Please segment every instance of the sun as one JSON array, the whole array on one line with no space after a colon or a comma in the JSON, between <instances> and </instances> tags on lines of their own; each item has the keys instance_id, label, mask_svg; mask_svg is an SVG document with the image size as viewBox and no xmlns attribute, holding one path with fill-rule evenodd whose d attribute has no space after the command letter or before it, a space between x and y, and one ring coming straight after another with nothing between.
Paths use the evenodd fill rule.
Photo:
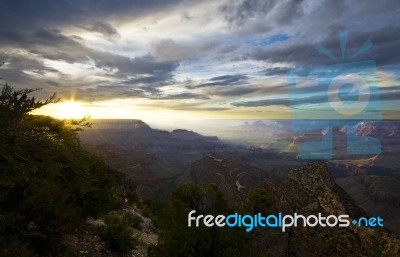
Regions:
<instances>
[{"instance_id":1,"label":"sun","mask_svg":"<svg viewBox=\"0 0 400 257\"><path fill-rule=\"evenodd\" d=\"M63 119L80 119L87 115L84 104L80 102L70 101L67 101L63 102L52 104L42 107L40 111L35 114L42 114L51 116L56 118Z\"/></svg>"},{"instance_id":2,"label":"sun","mask_svg":"<svg viewBox=\"0 0 400 257\"><path fill-rule=\"evenodd\" d=\"M59 105L60 110L60 114L61 118L68 119L78 119L83 117L84 116L85 116L82 104L78 102L71 101L67 101L69 102L60 103L60 107Z\"/></svg>"}]
</instances>

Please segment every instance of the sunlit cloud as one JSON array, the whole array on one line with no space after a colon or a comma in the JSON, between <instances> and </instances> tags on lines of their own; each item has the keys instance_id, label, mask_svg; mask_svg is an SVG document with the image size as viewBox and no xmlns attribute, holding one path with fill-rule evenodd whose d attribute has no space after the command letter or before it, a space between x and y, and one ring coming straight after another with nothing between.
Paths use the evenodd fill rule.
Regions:
<instances>
[{"instance_id":1,"label":"sunlit cloud","mask_svg":"<svg viewBox=\"0 0 400 257\"><path fill-rule=\"evenodd\" d=\"M377 67L376 77L381 91L382 106L391 117L400 116L400 108L395 108L399 98L400 56L398 49L400 41L400 27L392 21L398 16L390 4L374 3L362 6L356 1L339 2L306 0L302 1L253 1L247 0L189 1L169 0L163 1L131 2L119 5L102 2L94 6L90 3L65 2L63 8L56 13L52 5L43 5L29 10L23 6L15 7L13 3L0 3L0 20L5 24L0 30L0 60L7 62L0 70L0 76L17 88L42 88L39 97L45 97L55 92L65 101L74 101L79 104L78 112L100 118L160 118L164 116L228 118L242 117L271 118L275 117L290 118L287 74L291 69L320 67L335 64L315 50L315 43L321 43L331 50L334 56L340 56L340 49L337 33L340 29L348 29L347 54L353 53L369 38L374 46L360 57L350 61L375 60ZM309 92L304 98L313 97L313 108L323 114L325 106ZM42 113L62 117L63 104L58 103L59 110L42 109ZM10 11L20 8L19 15L10 16ZM358 8L347 8L354 5Z\"/></svg>"}]
</instances>

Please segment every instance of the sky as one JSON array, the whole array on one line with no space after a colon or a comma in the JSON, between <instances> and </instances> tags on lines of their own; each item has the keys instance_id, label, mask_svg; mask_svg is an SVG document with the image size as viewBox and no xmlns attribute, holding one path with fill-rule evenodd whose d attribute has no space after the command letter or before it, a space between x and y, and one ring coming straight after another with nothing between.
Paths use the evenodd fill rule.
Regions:
<instances>
[{"instance_id":1,"label":"sky","mask_svg":"<svg viewBox=\"0 0 400 257\"><path fill-rule=\"evenodd\" d=\"M0 60L5 63L0 69L2 80L15 88L42 88L36 94L42 98L55 93L62 98L58 104L50 105L37 112L62 118L89 115L93 118L133 118L153 120L183 119L326 118L372 118L400 119L400 2L396 0L381 1L331 0L225 0L203 1L186 0L142 1L116 0L112 1L78 0L0 0Z\"/></svg>"}]
</instances>

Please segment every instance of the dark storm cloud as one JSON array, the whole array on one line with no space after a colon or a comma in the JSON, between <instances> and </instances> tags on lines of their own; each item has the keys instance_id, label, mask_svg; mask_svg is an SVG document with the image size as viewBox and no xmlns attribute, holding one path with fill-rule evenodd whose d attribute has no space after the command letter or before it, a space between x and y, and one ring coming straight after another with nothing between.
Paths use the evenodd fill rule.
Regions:
<instances>
[{"instance_id":1,"label":"dark storm cloud","mask_svg":"<svg viewBox=\"0 0 400 257\"><path fill-rule=\"evenodd\" d=\"M147 98L156 97L161 92L156 88L142 88L134 86L130 86L108 83L104 85L98 85L89 88L81 87L76 88L75 91L80 97L90 101L96 101L107 100L115 98Z\"/></svg>"},{"instance_id":2,"label":"dark storm cloud","mask_svg":"<svg viewBox=\"0 0 400 257\"><path fill-rule=\"evenodd\" d=\"M234 85L230 87L206 87L201 91L206 94L211 96L232 97L238 97L248 95L270 96L279 95L287 95L287 85L280 82L266 84L262 83L255 83L243 84ZM313 92L316 90L312 90L308 91L301 92L306 93Z\"/></svg>"},{"instance_id":3,"label":"dark storm cloud","mask_svg":"<svg viewBox=\"0 0 400 257\"><path fill-rule=\"evenodd\" d=\"M263 0L233 0L228 3L223 5L221 8L222 11L225 16L225 20L229 23L238 26L242 26L247 25L248 21L253 21L267 16L273 12L278 12L280 16L277 16L276 23L279 24L289 24L295 19L299 17L303 14L302 0L291 0L281 1L271 0L267 1ZM270 27L261 26L262 31Z\"/></svg>"},{"instance_id":4,"label":"dark storm cloud","mask_svg":"<svg viewBox=\"0 0 400 257\"><path fill-rule=\"evenodd\" d=\"M277 23L280 24L288 24L292 23L295 19L303 15L303 10L302 3L303 5L303 0L289 0L285 1L281 1L281 3L277 8L277 13L279 13L279 15L277 18Z\"/></svg>"},{"instance_id":5,"label":"dark storm cloud","mask_svg":"<svg viewBox=\"0 0 400 257\"><path fill-rule=\"evenodd\" d=\"M133 18L145 15L151 12L159 11L167 7L180 2L180 0L168 0L164 1L150 0L145 1L137 0L121 0L107 1L85 0L87 1L75 0L5 0L0 2L0 22L3 28L8 28L11 30L28 30L37 29L42 27L49 28L55 28L66 25L71 25L76 26L77 24L86 25L98 20L104 20L115 17L121 18L126 17Z\"/></svg>"},{"instance_id":6,"label":"dark storm cloud","mask_svg":"<svg viewBox=\"0 0 400 257\"><path fill-rule=\"evenodd\" d=\"M210 41L206 40L203 42L180 42L170 39L164 39L154 44L154 48L155 56L157 56L157 59L161 61L176 61L192 59L192 60L207 55L213 49L218 46L218 42L213 40Z\"/></svg>"},{"instance_id":7,"label":"dark storm cloud","mask_svg":"<svg viewBox=\"0 0 400 257\"><path fill-rule=\"evenodd\" d=\"M55 87L59 87L60 85L60 83L50 80L46 80L48 81L45 81L45 83L51 86Z\"/></svg>"},{"instance_id":8,"label":"dark storm cloud","mask_svg":"<svg viewBox=\"0 0 400 257\"><path fill-rule=\"evenodd\" d=\"M287 99L281 98L283 99L270 99L254 101L244 101L231 103L231 105L235 106L236 107L253 107L272 106L276 105L279 106L289 106L289 100Z\"/></svg>"},{"instance_id":9,"label":"dark storm cloud","mask_svg":"<svg viewBox=\"0 0 400 257\"><path fill-rule=\"evenodd\" d=\"M234 75L226 75L214 77L210 78L208 82L200 84L193 86L187 86L190 88L200 88L204 87L223 86L232 85L243 84L247 83L248 76L241 74L236 74Z\"/></svg>"},{"instance_id":10,"label":"dark storm cloud","mask_svg":"<svg viewBox=\"0 0 400 257\"><path fill-rule=\"evenodd\" d=\"M243 0L241 1L231 1L221 7L222 12L225 14L225 18L228 22L236 25L241 26L246 24L248 20L256 17L260 15L266 15L275 5L277 1L273 0L269 1L257 0Z\"/></svg>"},{"instance_id":11,"label":"dark storm cloud","mask_svg":"<svg viewBox=\"0 0 400 257\"><path fill-rule=\"evenodd\" d=\"M84 63L92 60L98 68L112 69L117 68L119 75L152 74L163 75L172 71L179 65L175 62L156 62L152 56L148 55L132 58L100 51L87 47L79 42L79 38L67 37L57 30L40 30L26 34L14 32L12 36L6 36L0 39L0 45L6 46L10 45L24 49L32 53L39 55L44 58L52 60L63 61L70 63Z\"/></svg>"},{"instance_id":12,"label":"dark storm cloud","mask_svg":"<svg viewBox=\"0 0 400 257\"><path fill-rule=\"evenodd\" d=\"M98 55L95 54L93 59L95 62L97 67L102 68L118 68L118 76L126 76L140 74L146 74L152 76L155 81L155 77L163 78L170 77L172 72L179 66L179 62L159 62L155 61L153 56L149 55L139 56L141 57L131 58L102 52L98 52Z\"/></svg>"},{"instance_id":13,"label":"dark storm cloud","mask_svg":"<svg viewBox=\"0 0 400 257\"><path fill-rule=\"evenodd\" d=\"M156 97L153 96L148 99L157 100L178 100L191 99L206 100L210 99L209 97L205 95L187 92L185 93L173 94L163 95Z\"/></svg>"},{"instance_id":14,"label":"dark storm cloud","mask_svg":"<svg viewBox=\"0 0 400 257\"><path fill-rule=\"evenodd\" d=\"M398 84L397 86L385 87L380 89L380 95L379 93L380 99L380 100L385 101L385 100L390 101L400 100L400 87Z\"/></svg>"},{"instance_id":15,"label":"dark storm cloud","mask_svg":"<svg viewBox=\"0 0 400 257\"><path fill-rule=\"evenodd\" d=\"M339 29L348 29L349 31L346 55L346 61L369 37L373 43L374 47L353 60L376 60L378 65L385 65L398 64L400 59L400 53L398 49L400 33L397 23L399 13L398 4L395 0L366 2L357 0L347 1L342 0L336 1L306 2L310 11L305 18L303 11L306 5L303 1L288 1L232 0L221 9L228 23L240 26L251 24L244 29L246 33L251 34L257 32L256 25L261 24L279 25L274 29L280 29L294 37L290 41L269 47L261 47L251 50L249 54L243 54L240 58L236 55L232 60L247 59L263 60L270 63L289 63L298 66L310 66L331 64L335 62L317 52L313 46L317 43L323 43L336 57L340 56L339 40L337 33ZM297 19L302 22L296 23L291 23L291 26L282 26L285 22L289 23ZM320 36L328 33L327 37Z\"/></svg>"},{"instance_id":16,"label":"dark storm cloud","mask_svg":"<svg viewBox=\"0 0 400 257\"><path fill-rule=\"evenodd\" d=\"M250 107L273 106L291 106L291 107L300 105L304 105L317 104L326 103L327 99L325 95L317 94L314 95L294 98L285 98L269 99L254 101L248 101L236 102L232 103L233 106L240 107ZM352 95L348 95L346 96L341 98L342 101L349 101L351 100L356 96Z\"/></svg>"},{"instance_id":17,"label":"dark storm cloud","mask_svg":"<svg viewBox=\"0 0 400 257\"><path fill-rule=\"evenodd\" d=\"M354 41L358 43L349 50L353 53L357 48L361 46L360 42L366 41L366 38L370 38L374 46L374 47L369 50L362 55L357 59L368 59L375 60L378 66L385 65L394 65L400 64L400 53L399 49L400 41L400 26L395 26L385 27L378 30L372 31L357 32L348 36L354 37Z\"/></svg>"},{"instance_id":18,"label":"dark storm cloud","mask_svg":"<svg viewBox=\"0 0 400 257\"><path fill-rule=\"evenodd\" d=\"M285 45L271 49L271 48L264 49L262 48L258 48L254 50L249 54L249 58L260 61L265 61L273 63L284 62L297 64L298 65L302 65L310 63L315 63L316 58L318 60L324 59L319 56L315 49L313 44L306 44L295 44Z\"/></svg>"},{"instance_id":19,"label":"dark storm cloud","mask_svg":"<svg viewBox=\"0 0 400 257\"><path fill-rule=\"evenodd\" d=\"M232 103L233 106L240 107L251 107L272 106L292 106L314 104L326 103L326 96L321 94L315 94L315 95L300 97L299 96L295 98L283 98L269 99L254 101L248 101L236 102ZM348 98L353 98L350 96L348 96ZM347 99L341 98L345 101Z\"/></svg>"},{"instance_id":20,"label":"dark storm cloud","mask_svg":"<svg viewBox=\"0 0 400 257\"><path fill-rule=\"evenodd\" d=\"M287 74L290 69L291 68L285 67L275 67L271 68L268 68L260 72L260 74L267 76L285 75Z\"/></svg>"},{"instance_id":21,"label":"dark storm cloud","mask_svg":"<svg viewBox=\"0 0 400 257\"><path fill-rule=\"evenodd\" d=\"M399 4L398 0L373 1L366 2L361 0L354 0L349 2L347 8L350 8L351 6L355 6L358 8L351 8L354 13L357 17L361 17L366 16L376 23L381 22L375 18L380 14L385 14L386 17L390 19L398 17ZM329 1L334 5L336 1Z\"/></svg>"},{"instance_id":22,"label":"dark storm cloud","mask_svg":"<svg viewBox=\"0 0 400 257\"><path fill-rule=\"evenodd\" d=\"M85 97L90 100L107 100L111 98L144 98L152 100L184 100L189 99L206 100L210 98L206 95L189 92L187 92L172 94L166 94L162 92L156 88L150 87L138 87L122 85L105 85L103 86L97 86L93 88L82 89L78 89L79 95Z\"/></svg>"},{"instance_id":23,"label":"dark storm cloud","mask_svg":"<svg viewBox=\"0 0 400 257\"><path fill-rule=\"evenodd\" d=\"M400 44L400 26L391 26L371 31L349 31L348 34L345 61L349 61L350 57L362 46L364 42L370 39L374 46L362 54L350 61L375 60L378 65L391 65L400 63L400 53L397 48ZM336 62L319 53L315 48L315 42L297 44L293 43L289 44L282 44L278 47L274 48L258 48L252 51L248 57L252 59L265 61L275 63L283 62L282 61L303 67L332 64ZM341 62L341 54L337 30L333 31L323 40L320 43L330 50L335 57Z\"/></svg>"},{"instance_id":24,"label":"dark storm cloud","mask_svg":"<svg viewBox=\"0 0 400 257\"><path fill-rule=\"evenodd\" d=\"M131 58L106 52L96 50L83 45L78 37L68 37L64 35L58 30L42 30L27 32L13 32L3 37L0 37L0 46L6 47L9 46L16 48L24 49L30 53L45 59L59 61L64 61L70 63L91 63L96 67L104 70L109 73L108 76L123 80L124 79L131 84L152 83L149 87L155 87L162 86L161 82L172 79L172 72L178 67L179 63L170 61L160 62L155 61L153 56L147 55ZM14 82L22 82L29 78L22 72L27 69L50 72L49 68L44 66L40 58L33 59L26 56L19 57L14 57L2 58L11 64L10 71L1 71L3 74L7 72L16 74L7 74L3 75ZM137 79L127 79L130 77L140 75L147 77Z\"/></svg>"},{"instance_id":25,"label":"dark storm cloud","mask_svg":"<svg viewBox=\"0 0 400 257\"><path fill-rule=\"evenodd\" d=\"M134 19L161 10L181 0L157 1L153 0L147 1L130 1L126 0L108 1L96 1L64 0L56 1L46 0L8 1L0 1L0 48L5 49L16 49L26 51L25 55L12 52L12 56L0 55L0 60L8 63L0 71L0 75L16 84L24 84L28 87L61 85L72 82L67 79L56 82L47 79L43 80L28 73L26 71L39 75L51 72L57 72L61 75L63 71L57 71L44 65L44 60L64 61L72 64L79 63L90 64L105 71L110 79L117 80L128 80L136 76L144 76L148 79L137 80L137 84L148 82L147 88L138 91L120 90L129 95L138 94L142 91L149 93L157 93L156 88L163 85L161 81L173 78L172 73L180 63L171 61L156 61L152 55L146 55L132 58L93 49L85 45L83 39L75 36L67 36L62 33L61 29L66 26L79 27L83 29L102 34L105 38L112 40L119 37L118 31L107 20L115 18L120 20L125 18ZM83 81L75 81L73 85L80 85L82 90L91 84Z\"/></svg>"},{"instance_id":26,"label":"dark storm cloud","mask_svg":"<svg viewBox=\"0 0 400 257\"><path fill-rule=\"evenodd\" d=\"M247 87L236 87L234 88L214 88L211 90L207 91L207 94L212 95L228 97L231 96L241 96L253 93L259 91L259 88Z\"/></svg>"},{"instance_id":27,"label":"dark storm cloud","mask_svg":"<svg viewBox=\"0 0 400 257\"><path fill-rule=\"evenodd\" d=\"M285 98L267 99L255 101L245 101L231 103L234 107L245 107L278 106L284 106L291 107L299 105L320 104L327 102L327 98L324 92L321 92L316 94L310 95L304 95L302 98L300 94L295 98ZM381 88L378 99L381 101L393 101L400 100L400 87L396 86L396 87ZM340 97L341 101L352 101L357 98L358 94L347 94Z\"/></svg>"},{"instance_id":28,"label":"dark storm cloud","mask_svg":"<svg viewBox=\"0 0 400 257\"><path fill-rule=\"evenodd\" d=\"M31 53L37 54L47 59L54 60L62 60L71 63L87 61L87 55L95 55L96 51L85 46L78 42L79 38L68 37L61 34L60 30L49 30L42 29L28 32L18 31L0 31L1 36L0 39L0 46L5 48L10 47L19 49L23 49Z\"/></svg>"},{"instance_id":29,"label":"dark storm cloud","mask_svg":"<svg viewBox=\"0 0 400 257\"><path fill-rule=\"evenodd\" d=\"M127 79L129 80L122 81L123 84L130 85L137 85L150 84L169 85L173 80L173 75L170 73L164 73L157 76L150 76L134 78Z\"/></svg>"},{"instance_id":30,"label":"dark storm cloud","mask_svg":"<svg viewBox=\"0 0 400 257\"><path fill-rule=\"evenodd\" d=\"M117 30L111 25L107 22L103 22L97 21L85 26L77 26L84 29L86 29L85 30L93 32L93 31L101 34L106 38L110 40L120 37L120 36Z\"/></svg>"},{"instance_id":31,"label":"dark storm cloud","mask_svg":"<svg viewBox=\"0 0 400 257\"><path fill-rule=\"evenodd\" d=\"M62 0L58 1L46 0L6 0L0 2L0 46L5 47L21 48L45 58L52 60L60 60L72 63L86 62L90 58L95 61L97 67L112 68L117 68L120 73L147 74L158 74L171 71L176 67L177 63L156 63L147 56L133 59L97 51L87 47L80 43L78 38L64 36L59 29L66 25L76 26L99 33L110 39L119 35L117 30L105 20L115 17L119 19L128 18L132 19L162 10L181 1L179 0L158 1L154 0L143 1L135 0L98 1L92 0L85 1L75 0Z\"/></svg>"},{"instance_id":32,"label":"dark storm cloud","mask_svg":"<svg viewBox=\"0 0 400 257\"><path fill-rule=\"evenodd\" d=\"M0 69L0 78L2 78L7 82L11 82L12 86L19 87L41 88L45 86L42 81L33 79L35 77L28 73L29 72L40 76L46 73L51 73L59 75L62 75L62 73L55 69L44 65L42 61L28 56L23 54L11 54L3 51L0 55L0 59L4 64ZM47 85L54 86L54 83L46 83Z\"/></svg>"},{"instance_id":33,"label":"dark storm cloud","mask_svg":"<svg viewBox=\"0 0 400 257\"><path fill-rule=\"evenodd\" d=\"M320 2L297 0L226 0L220 10L229 28L214 24L221 24L217 17L205 23L206 33L196 25L199 19L190 8L198 6L196 1L193 5L186 3L193 0L140 1L118 0L113 1L49 0L0 0L0 49L5 52L0 55L0 60L7 63L0 71L0 76L31 88L48 85L52 91L56 86L60 93L68 92L71 83L80 97L95 100L128 97L166 100L181 99L208 99L208 96L235 97L242 100L240 96L249 95L278 99L234 103L233 106L247 106L288 105L290 99L281 99L287 91L287 86L268 84L275 83L275 78L266 78L264 86L259 85L262 76L284 76L293 67L308 67L335 64L335 62L317 52L314 45L319 42L326 46L341 63L339 41L337 33L339 29L349 28L346 56L346 61L369 37L375 47L350 61L375 60L378 66L400 65L400 26L396 23L398 19L398 0L364 2L353 0L324 0ZM184 72L195 73L194 67L209 64L204 70L210 74L208 79L183 83L175 81L174 74L180 75L179 64L186 65L185 60L193 66L182 67ZM146 36L150 38L154 35L161 38L145 41L143 46L125 47L130 42L135 42L136 38L129 38L118 25L127 25L147 28ZM185 26L168 29L169 21L160 26L166 32L159 35L152 34L152 25L160 25L164 18L157 19L163 10L168 18L176 12L183 15L179 20ZM69 34L82 33L82 29L96 33L111 41L104 45L90 46L93 42ZM281 34L288 35L288 39L275 44L246 44L247 38L266 38ZM81 72L74 73L80 66L74 66L71 77L67 72L46 66L53 64L47 60L61 61L53 65L59 69L65 61L70 64L85 64ZM381 89L381 100L399 100L398 91ZM248 61L249 65L257 65L256 72L238 71L236 62ZM220 68L212 65L232 60L232 66L224 64L224 74L247 73L220 76L216 76L216 71L221 72ZM321 98L309 95L314 92L304 92L306 102L319 104ZM143 53L135 58L110 52L127 53ZM146 17L144 24L135 24L135 19ZM185 5L175 6L179 2L184 1ZM174 92L167 92L170 87L174 88Z\"/></svg>"},{"instance_id":34,"label":"dark storm cloud","mask_svg":"<svg viewBox=\"0 0 400 257\"><path fill-rule=\"evenodd\" d=\"M237 45L227 45L229 46L225 46L221 48L218 52L222 54L229 54L235 51L238 47Z\"/></svg>"},{"instance_id":35,"label":"dark storm cloud","mask_svg":"<svg viewBox=\"0 0 400 257\"><path fill-rule=\"evenodd\" d=\"M52 71L57 72L57 70L50 68L45 66L41 60L34 59L28 56L21 54L12 54L5 52L0 52L0 58L1 62L4 62L4 65L2 66L0 71L3 71L5 69L17 69L26 70L47 71Z\"/></svg>"}]
</instances>

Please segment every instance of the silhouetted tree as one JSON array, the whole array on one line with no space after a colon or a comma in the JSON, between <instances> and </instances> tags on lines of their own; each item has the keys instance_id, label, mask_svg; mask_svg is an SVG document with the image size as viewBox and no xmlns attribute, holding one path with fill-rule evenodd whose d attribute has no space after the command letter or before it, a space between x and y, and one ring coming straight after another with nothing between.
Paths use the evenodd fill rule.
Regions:
<instances>
[{"instance_id":1,"label":"silhouetted tree","mask_svg":"<svg viewBox=\"0 0 400 257\"><path fill-rule=\"evenodd\" d=\"M249 234L243 229L226 227L207 227L203 225L199 227L188 227L187 220L188 213L192 210L197 210L196 215L206 215L211 214L215 216L222 214L230 214L234 211L228 205L222 194L215 184L198 185L194 183L190 182L177 187L171 194L172 205L157 215L157 225L161 230L158 245L153 247L149 248L149 256L172 256L176 257L183 256L187 257L194 256L214 257L223 256L246 256L246 250L249 246Z\"/></svg>"},{"instance_id":2,"label":"silhouetted tree","mask_svg":"<svg viewBox=\"0 0 400 257\"><path fill-rule=\"evenodd\" d=\"M244 208L246 212L255 213L261 213L265 215L269 213L270 212L273 205L273 199L271 196L265 189L261 188L254 188L248 191L247 193L244 202Z\"/></svg>"},{"instance_id":3,"label":"silhouetted tree","mask_svg":"<svg viewBox=\"0 0 400 257\"><path fill-rule=\"evenodd\" d=\"M0 246L0 256L35 256L39 254L47 256L54 256L60 254L59 244L64 235L78 228L89 217L97 217L121 207L126 198L135 199L133 186L127 182L122 174L112 170L100 159L83 148L80 144L75 130L70 122L54 119L50 117L30 115L29 112L44 105L55 101L54 95L45 101L39 101L27 95L36 90L15 90L6 84L1 91L0 100Z\"/></svg>"},{"instance_id":4,"label":"silhouetted tree","mask_svg":"<svg viewBox=\"0 0 400 257\"><path fill-rule=\"evenodd\" d=\"M58 101L55 94L54 94L49 98L43 101L38 100L33 96L31 97L28 95L40 89L32 89L14 90L14 88L10 86L6 83L3 88L1 92L0 99L0 125L4 126L9 124L14 121L21 119L24 115L32 111L50 103L54 103Z\"/></svg>"}]
</instances>

